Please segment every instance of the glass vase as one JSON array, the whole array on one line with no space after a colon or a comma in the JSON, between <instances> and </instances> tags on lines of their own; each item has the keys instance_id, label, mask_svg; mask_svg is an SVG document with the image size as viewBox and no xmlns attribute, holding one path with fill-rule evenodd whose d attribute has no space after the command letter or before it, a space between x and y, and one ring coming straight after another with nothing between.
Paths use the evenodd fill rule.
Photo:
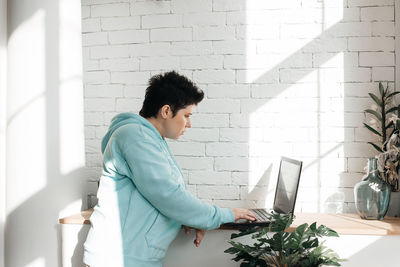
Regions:
<instances>
[{"instance_id":1,"label":"glass vase","mask_svg":"<svg viewBox=\"0 0 400 267\"><path fill-rule=\"evenodd\" d=\"M391 188L388 184L379 177L379 173L377 167L377 158L368 158L368 173L363 180L356 184L354 188L354 192L355 204L357 211L359 215L362 219L375 220L382 220L387 212L390 198Z\"/></svg>"}]
</instances>

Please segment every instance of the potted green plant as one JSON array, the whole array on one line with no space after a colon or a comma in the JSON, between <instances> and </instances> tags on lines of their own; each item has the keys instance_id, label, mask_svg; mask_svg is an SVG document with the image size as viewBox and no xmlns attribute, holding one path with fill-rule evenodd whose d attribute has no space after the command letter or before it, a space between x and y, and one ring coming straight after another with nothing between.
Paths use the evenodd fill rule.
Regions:
<instances>
[{"instance_id":1,"label":"potted green plant","mask_svg":"<svg viewBox=\"0 0 400 267\"><path fill-rule=\"evenodd\" d=\"M399 181L400 163L400 139L399 135L400 127L400 105L394 105L394 97L400 92L396 91L390 91L387 84L386 89L380 81L379 86L379 94L377 95L370 93L369 94L375 104L369 109L364 110L371 118L368 123L364 123L365 127L378 137L379 143L367 142L372 145L378 153L376 156L377 160L377 166L380 178L390 185L392 193L391 192L389 208L387 215L392 216L400 216L400 186Z\"/></svg>"},{"instance_id":2,"label":"potted green plant","mask_svg":"<svg viewBox=\"0 0 400 267\"><path fill-rule=\"evenodd\" d=\"M340 266L339 262L343 261L334 251L324 246L324 242L321 242L321 237L338 237L337 232L323 225L318 226L315 222L310 225L306 224L299 225L292 233L287 230L292 223L293 219L292 215L269 214L272 220L268 227L255 227L243 230L239 230L239 233L233 233L230 238L233 239L251 234L251 241L257 241L252 245L245 244L230 240L231 247L224 251L225 253L234 254L233 260L237 262L242 261L240 267L264 267L268 266L277 267L315 267L324 265L327 266Z\"/></svg>"},{"instance_id":3,"label":"potted green plant","mask_svg":"<svg viewBox=\"0 0 400 267\"><path fill-rule=\"evenodd\" d=\"M394 107L393 104L394 96L400 93L400 92L390 92L388 86L384 87L380 81L379 86L379 96L369 92L369 95L375 103L371 108L363 111L373 116L369 123L364 123L365 127L379 137L379 143L367 142L370 144L379 152L377 156L378 158L378 168L380 171L384 180L392 186L393 191L399 191L398 173L400 166L397 164L400 156L397 152L396 148L400 147L399 136L400 123L399 119L400 111L400 105Z\"/></svg>"}]
</instances>

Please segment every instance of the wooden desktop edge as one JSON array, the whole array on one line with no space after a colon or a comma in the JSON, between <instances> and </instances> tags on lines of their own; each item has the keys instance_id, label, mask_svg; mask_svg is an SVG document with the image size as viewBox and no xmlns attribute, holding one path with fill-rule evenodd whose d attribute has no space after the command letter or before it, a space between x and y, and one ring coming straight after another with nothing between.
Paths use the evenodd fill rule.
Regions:
<instances>
[{"instance_id":1,"label":"wooden desktop edge","mask_svg":"<svg viewBox=\"0 0 400 267\"><path fill-rule=\"evenodd\" d=\"M335 214L301 213L297 213L294 221L291 227L287 228L289 232L294 230L298 226L304 223L312 224L315 220L318 226L322 224L327 226L338 232L339 234L362 235L376 235L380 236L391 235L400 235L400 218L386 217L383 221L373 220L363 220L356 214ZM78 224L82 225L86 224L90 224L90 217L94 209L90 209L77 214L59 219L59 224ZM221 226L220 228L214 230L237 230L236 228Z\"/></svg>"},{"instance_id":2,"label":"wooden desktop edge","mask_svg":"<svg viewBox=\"0 0 400 267\"><path fill-rule=\"evenodd\" d=\"M90 224L90 218L92 214L93 210L94 209L88 209L90 210L85 210L77 214L59 219L59 223L62 224Z\"/></svg>"}]
</instances>

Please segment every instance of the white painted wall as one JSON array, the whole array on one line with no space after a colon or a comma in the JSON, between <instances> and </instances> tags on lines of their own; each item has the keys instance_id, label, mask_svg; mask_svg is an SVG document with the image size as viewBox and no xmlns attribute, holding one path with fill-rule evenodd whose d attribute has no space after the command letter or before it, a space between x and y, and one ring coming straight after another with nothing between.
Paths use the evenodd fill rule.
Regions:
<instances>
[{"instance_id":1,"label":"white painted wall","mask_svg":"<svg viewBox=\"0 0 400 267\"><path fill-rule=\"evenodd\" d=\"M7 55L6 51L7 47L7 0L0 0L0 71L0 139L0 267L4 267L4 236L5 214L6 189L5 191L6 183L6 156L6 141L5 137L6 127L6 98L7 84L6 80L7 76Z\"/></svg>"},{"instance_id":2,"label":"white painted wall","mask_svg":"<svg viewBox=\"0 0 400 267\"><path fill-rule=\"evenodd\" d=\"M8 1L8 11L5 16L5 0L0 0L0 70L7 63L7 72L0 71L0 102L7 98L7 105L0 105L0 163L0 183L0 190L7 189L6 194L0 193L0 223L6 219L5 252L2 257L2 227L0 234L0 259L4 259L7 267L58 266L57 219L86 207L83 201L88 190L82 180L95 180L99 177L101 164L100 141L109 124L111 117L120 112L139 111L148 77L161 71L175 69L193 79L206 93L206 98L199 106L193 120L193 126L180 142L169 142L184 172L191 191L200 198L224 206L269 205L279 154L302 159L305 164L297 209L304 211L351 211L353 207L352 187L360 178L367 157L374 154L365 142L375 139L361 126L364 119L363 109L371 105L367 93L377 87L377 81L389 81L392 87L395 80L395 37L395 23L395 0L345 0L341 1L297 0L272 1L188 0L154 1L124 0L22 0ZM83 97L81 89L81 59L82 43L85 76ZM8 32L5 36L6 16ZM7 57L4 52L6 44L8 48Z\"/></svg>"},{"instance_id":3,"label":"white painted wall","mask_svg":"<svg viewBox=\"0 0 400 267\"><path fill-rule=\"evenodd\" d=\"M363 110L372 104L367 93L376 90L378 81L387 81L393 89L395 77L395 0L342 0L338 1L300 0L268 1L192 0L148 1L132 0L82 0L82 9L85 105L86 165L94 172L90 179L99 179L102 161L100 142L113 116L120 112L137 112L141 106L147 81L155 73L175 69L192 79L206 92L206 98L199 105L193 119L193 126L179 142L169 142L184 172L191 191L201 199L224 206L270 206L273 195L278 161L280 154L304 160L304 168L296 207L297 211L344 212L354 211L353 185L360 180L367 158L376 152L366 143L376 139L361 125L366 120Z\"/></svg>"},{"instance_id":4,"label":"white painted wall","mask_svg":"<svg viewBox=\"0 0 400 267\"><path fill-rule=\"evenodd\" d=\"M0 235L0 267L32 267L57 266L59 262L57 219L86 207L84 201L87 190L84 179L97 180L101 166L100 141L109 124L111 117L120 112L139 110L148 77L161 71L175 69L193 79L206 93L206 98L199 106L193 120L194 125L180 142L170 142L177 159L184 170L190 190L200 198L224 206L269 205L264 196L273 188L278 155L284 155L302 159L305 163L297 209L305 211L348 211L353 209L352 187L360 178L367 157L374 154L366 143L374 138L361 126L364 119L363 109L371 105L366 93L377 87L376 81L389 81L393 88L395 69L395 29L394 0L345 0L341 1L295 0L276 1L182 0L161 1L97 0L16 0L12 1L0 0L0 69L8 71L0 71L0 191ZM83 96L81 88L81 31L85 75ZM6 220L6 232L1 224ZM3 257L3 232L5 241Z\"/></svg>"},{"instance_id":5,"label":"white painted wall","mask_svg":"<svg viewBox=\"0 0 400 267\"><path fill-rule=\"evenodd\" d=\"M60 266L60 237L58 223L58 218L78 212L86 206L82 202L85 190L84 147L81 24L81 4L79 0L8 0L7 67L7 98L6 114L1 110L6 136L6 199L5 254L1 258L7 267L47 267ZM4 23L2 14L0 23ZM4 75L2 70L0 80Z\"/></svg>"},{"instance_id":6,"label":"white painted wall","mask_svg":"<svg viewBox=\"0 0 400 267\"><path fill-rule=\"evenodd\" d=\"M235 256L222 252L231 246L227 242L232 234L238 230L216 230L208 231L199 247L195 247L193 243L194 238L194 231L189 237L182 230L174 241L170 245L166 256L163 262L163 267L201 267L205 266L232 267L240 266L240 262L238 263L231 259ZM360 266L367 267L385 266L392 267L398 267L397 261L398 251L397 245L400 241L400 236L396 235L377 236L375 235L349 235L341 234L339 238L335 237L329 237L324 239L324 245L335 251L342 258L346 259L341 266L346 267L356 267ZM64 262L63 267L86 267L82 262L83 252L83 244L89 229L89 225L69 224L64 224L61 226L66 238L63 241L63 252L68 256ZM236 238L235 241L245 244L250 244L254 243L249 236Z\"/></svg>"}]
</instances>

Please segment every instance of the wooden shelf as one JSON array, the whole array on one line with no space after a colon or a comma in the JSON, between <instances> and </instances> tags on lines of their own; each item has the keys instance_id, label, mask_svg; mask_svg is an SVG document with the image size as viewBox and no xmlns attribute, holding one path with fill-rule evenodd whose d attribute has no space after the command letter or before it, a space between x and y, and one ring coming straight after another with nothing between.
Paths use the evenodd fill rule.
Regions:
<instances>
[{"instance_id":1,"label":"wooden shelf","mask_svg":"<svg viewBox=\"0 0 400 267\"><path fill-rule=\"evenodd\" d=\"M82 211L81 213L66 217L59 219L59 223L64 224L90 224L90 216L92 215L93 209L89 209L89 210Z\"/></svg>"},{"instance_id":2,"label":"wooden shelf","mask_svg":"<svg viewBox=\"0 0 400 267\"><path fill-rule=\"evenodd\" d=\"M316 221L318 226L322 224L336 231L340 234L355 235L400 235L400 218L386 217L382 220L366 220L362 219L356 214L321 214L303 213L294 214L296 217L292 225L288 230L294 230L298 226L304 223L310 224Z\"/></svg>"},{"instance_id":3,"label":"wooden shelf","mask_svg":"<svg viewBox=\"0 0 400 267\"><path fill-rule=\"evenodd\" d=\"M292 225L288 230L293 231L298 226L304 223L310 224L317 221L317 226L322 224L336 231L340 234L351 235L377 235L381 236L390 235L400 235L400 218L387 217L380 221L376 220L366 220L362 219L356 214L328 214L306 213L298 213ZM90 210L82 211L81 213L63 218L59 219L60 224L90 224L90 217L93 211L92 209Z\"/></svg>"}]
</instances>

